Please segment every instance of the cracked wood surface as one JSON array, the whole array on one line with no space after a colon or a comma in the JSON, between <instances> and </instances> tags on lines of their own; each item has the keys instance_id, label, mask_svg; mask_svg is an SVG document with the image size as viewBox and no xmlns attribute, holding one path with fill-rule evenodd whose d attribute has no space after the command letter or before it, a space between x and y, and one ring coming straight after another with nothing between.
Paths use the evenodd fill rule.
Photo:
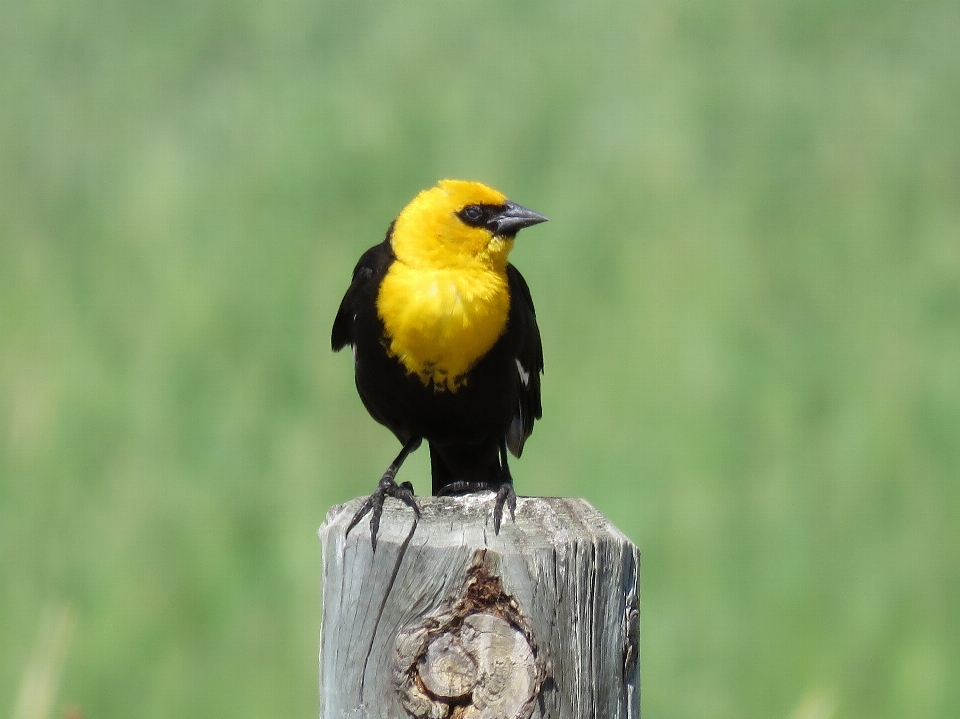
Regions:
<instances>
[{"instance_id":1,"label":"cracked wood surface","mask_svg":"<svg viewBox=\"0 0 960 719\"><path fill-rule=\"evenodd\" d=\"M414 529L412 512L398 502L387 500L376 553L371 552L369 528L365 521L345 537L345 528L361 499L331 509L320 531L323 550L323 597L320 666L321 717L325 719L399 719L416 716L457 719L582 719L601 717L632 719L639 716L639 552L633 544L583 499L519 498L515 523L506 516L499 537L492 530L493 493L452 498L418 497L424 515Z\"/></svg>"}]
</instances>

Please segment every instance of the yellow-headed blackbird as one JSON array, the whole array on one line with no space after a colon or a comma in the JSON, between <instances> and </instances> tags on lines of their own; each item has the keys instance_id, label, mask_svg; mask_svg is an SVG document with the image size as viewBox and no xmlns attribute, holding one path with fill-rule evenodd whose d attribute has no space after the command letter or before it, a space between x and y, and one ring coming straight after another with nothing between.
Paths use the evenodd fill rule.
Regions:
<instances>
[{"instance_id":1,"label":"yellow-headed blackbird","mask_svg":"<svg viewBox=\"0 0 960 719\"><path fill-rule=\"evenodd\" d=\"M332 330L332 349L352 346L358 392L372 418L391 429L403 446L371 495L353 517L348 531L370 511L372 540L374 547L384 500L388 495L406 503L420 516L410 483L396 484L395 475L408 454L418 448L424 438L429 444L434 495L495 489L494 526L498 533L505 502L513 514L516 502L507 460L507 448L518 458L541 412L540 377L543 367L542 346L529 288L518 270L507 262L517 231L548 219L507 199L502 193L477 182L445 180L415 196L389 227L384 241L365 252L354 269L352 282L341 303Z\"/></svg>"}]
</instances>

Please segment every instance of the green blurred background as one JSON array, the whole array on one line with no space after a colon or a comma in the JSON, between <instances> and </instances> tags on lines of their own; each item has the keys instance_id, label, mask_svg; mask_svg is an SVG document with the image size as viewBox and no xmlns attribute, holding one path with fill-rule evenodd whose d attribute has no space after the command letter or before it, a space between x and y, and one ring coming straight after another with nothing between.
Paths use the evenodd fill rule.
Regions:
<instances>
[{"instance_id":1,"label":"green blurred background","mask_svg":"<svg viewBox=\"0 0 960 719\"><path fill-rule=\"evenodd\" d=\"M552 219L520 236L513 258L533 289L545 346L544 417L514 470L520 494L585 496L639 544L643 553L643 707L647 718L826 718L960 717L960 3L825 1L462 2L1 0L0 28L0 716L39 717L312 717L317 713L318 527L330 505L369 492L398 447L392 436L368 417L355 394L350 356L329 353L329 328L355 261L415 192L443 177L479 178ZM428 492L426 456L415 456L401 475Z\"/></svg>"}]
</instances>

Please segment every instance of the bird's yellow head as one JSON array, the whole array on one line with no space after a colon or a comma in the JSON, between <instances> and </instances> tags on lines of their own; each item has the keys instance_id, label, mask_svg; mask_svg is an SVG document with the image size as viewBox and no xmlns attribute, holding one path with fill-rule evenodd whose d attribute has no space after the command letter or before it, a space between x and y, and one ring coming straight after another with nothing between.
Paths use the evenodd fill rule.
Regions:
<instances>
[{"instance_id":1,"label":"bird's yellow head","mask_svg":"<svg viewBox=\"0 0 960 719\"><path fill-rule=\"evenodd\" d=\"M502 272L506 266L516 233L521 229L547 220L543 216L508 200L502 193L481 183L448 179L440 181L435 187L422 191L402 210L394 225L391 242L394 253L400 261L413 267L430 268L449 268L479 265Z\"/></svg>"}]
</instances>

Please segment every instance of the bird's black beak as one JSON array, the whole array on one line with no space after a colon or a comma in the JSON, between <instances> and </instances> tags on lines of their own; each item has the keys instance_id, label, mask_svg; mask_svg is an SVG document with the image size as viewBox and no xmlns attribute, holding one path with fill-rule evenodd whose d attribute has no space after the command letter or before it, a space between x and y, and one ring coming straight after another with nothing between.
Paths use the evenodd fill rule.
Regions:
<instances>
[{"instance_id":1,"label":"bird's black beak","mask_svg":"<svg viewBox=\"0 0 960 719\"><path fill-rule=\"evenodd\" d=\"M493 217L488 224L488 228L493 231L495 235L509 237L516 235L519 230L547 221L546 217L534 211L508 200L504 205L504 210Z\"/></svg>"}]
</instances>

